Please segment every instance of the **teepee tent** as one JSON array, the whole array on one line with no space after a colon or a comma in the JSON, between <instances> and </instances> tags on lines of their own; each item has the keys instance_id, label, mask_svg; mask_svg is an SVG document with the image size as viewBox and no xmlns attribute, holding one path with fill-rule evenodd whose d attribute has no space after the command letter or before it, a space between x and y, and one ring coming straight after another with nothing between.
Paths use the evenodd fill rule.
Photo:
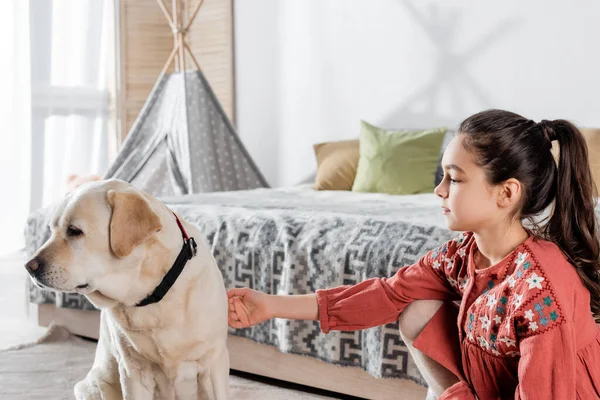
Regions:
<instances>
[{"instance_id":1,"label":"teepee tent","mask_svg":"<svg viewBox=\"0 0 600 400\"><path fill-rule=\"evenodd\" d=\"M207 192L250 189L269 186L245 148L203 74L184 37L201 7L201 1L184 29L181 19L182 13L178 13L177 0L173 0L173 16L168 12L162 0L157 0L175 34L175 46L150 95L133 125L114 162L104 178L117 178L130 182L139 188L157 196L166 196ZM187 50L197 69L186 71L184 53ZM166 71L176 59L178 68L176 72L170 74Z\"/></svg>"}]
</instances>

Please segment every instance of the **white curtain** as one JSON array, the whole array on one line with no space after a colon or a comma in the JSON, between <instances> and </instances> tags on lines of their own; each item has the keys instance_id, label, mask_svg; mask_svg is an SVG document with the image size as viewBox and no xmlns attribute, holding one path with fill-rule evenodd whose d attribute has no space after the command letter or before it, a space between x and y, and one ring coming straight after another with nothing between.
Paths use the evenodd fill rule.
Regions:
<instances>
[{"instance_id":1,"label":"white curtain","mask_svg":"<svg viewBox=\"0 0 600 400\"><path fill-rule=\"evenodd\" d=\"M0 192L3 224L0 234L10 238L0 237L0 253L19 249L23 243L23 229L27 214L33 210L59 201L66 194L67 177L72 174L85 175L94 174L101 175L107 170L109 159L109 143L117 125L113 118L116 68L114 45L115 32L113 0L4 0L9 6L10 12L0 12L0 39L5 47L0 54L12 55L8 63L0 63L0 98L2 121L5 115L13 124L8 130L1 127L0 149L2 149ZM4 219L10 224L6 230Z\"/></svg>"},{"instance_id":2,"label":"white curtain","mask_svg":"<svg viewBox=\"0 0 600 400\"><path fill-rule=\"evenodd\" d=\"M72 174L104 174L108 165L109 106L111 102L110 95L114 80L114 24L112 0L31 0L32 98L32 179L32 209L48 205L61 199L66 191L67 177Z\"/></svg>"},{"instance_id":3,"label":"white curtain","mask_svg":"<svg viewBox=\"0 0 600 400\"><path fill-rule=\"evenodd\" d=\"M20 0L4 0L0 14L0 53L4 59L0 62L0 255L22 247L24 224L29 211L30 171L30 157L31 139L30 132L31 110L30 99L31 89L30 85L29 34L29 2Z\"/></svg>"}]
</instances>

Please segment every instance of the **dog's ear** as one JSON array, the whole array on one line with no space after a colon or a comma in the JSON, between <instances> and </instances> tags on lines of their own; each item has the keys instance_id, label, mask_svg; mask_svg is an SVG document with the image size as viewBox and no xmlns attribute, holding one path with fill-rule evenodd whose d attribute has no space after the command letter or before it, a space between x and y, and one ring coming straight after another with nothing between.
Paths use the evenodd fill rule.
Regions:
<instances>
[{"instance_id":1,"label":"dog's ear","mask_svg":"<svg viewBox=\"0 0 600 400\"><path fill-rule=\"evenodd\" d=\"M151 208L149 203L139 192L134 189L126 189L121 191L109 190L107 193L107 200L112 209L112 214L110 222L109 236L110 246L113 253L118 257L124 257L128 255L138 246L143 243L163 228L159 217Z\"/></svg>"}]
</instances>

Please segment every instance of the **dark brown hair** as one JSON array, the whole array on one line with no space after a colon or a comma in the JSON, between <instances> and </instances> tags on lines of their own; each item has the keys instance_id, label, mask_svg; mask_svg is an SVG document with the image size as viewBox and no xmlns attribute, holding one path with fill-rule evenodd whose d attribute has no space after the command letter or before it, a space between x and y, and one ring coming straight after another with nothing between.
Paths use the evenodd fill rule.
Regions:
<instances>
[{"instance_id":1,"label":"dark brown hair","mask_svg":"<svg viewBox=\"0 0 600 400\"><path fill-rule=\"evenodd\" d=\"M487 110L469 117L460 125L459 133L466 135L463 146L475 156L475 162L485 170L487 180L491 185L499 184L511 178L517 179L523 187L523 197L514 214L531 222L535 235L556 243L576 270L591 295L591 309L596 318L600 318L600 242L598 238L597 221L595 213L596 189L589 167L587 145L581 132L571 123L565 120L542 121L538 123L511 112L500 110ZM543 225L535 220L553 204L553 212ZM559 143L560 154L557 166L551 151L554 139Z\"/></svg>"}]
</instances>

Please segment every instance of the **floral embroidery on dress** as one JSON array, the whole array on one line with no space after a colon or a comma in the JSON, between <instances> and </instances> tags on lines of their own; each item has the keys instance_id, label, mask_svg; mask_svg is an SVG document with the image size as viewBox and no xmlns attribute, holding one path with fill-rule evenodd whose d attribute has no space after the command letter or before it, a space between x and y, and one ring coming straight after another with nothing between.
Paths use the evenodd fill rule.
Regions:
<instances>
[{"instance_id":1,"label":"floral embroidery on dress","mask_svg":"<svg viewBox=\"0 0 600 400\"><path fill-rule=\"evenodd\" d=\"M544 272L540 267L538 263L532 257L523 261L518 272L522 271L521 276L522 281L518 283L519 293L515 295L514 301L515 307L514 316L516 336L521 338L543 333L555 326L559 325L564 319L562 311L559 304L557 303L554 291Z\"/></svg>"},{"instance_id":2,"label":"floral embroidery on dress","mask_svg":"<svg viewBox=\"0 0 600 400\"><path fill-rule=\"evenodd\" d=\"M465 322L465 330L468 341L494 356L519 357L518 342L522 338L545 332L563 321L562 313L553 290L542 268L529 251L518 251L511 263L515 268L506 270L506 276L502 277L491 274L487 286L482 293L471 305L467 311L467 318Z\"/></svg>"},{"instance_id":3,"label":"floral embroidery on dress","mask_svg":"<svg viewBox=\"0 0 600 400\"><path fill-rule=\"evenodd\" d=\"M469 279L467 269L462 267L466 265L466 251L468 239L471 236L467 233L461 233L459 236L429 253L430 263L431 267L436 274L446 280L451 287L459 293L463 293L469 283Z\"/></svg>"}]
</instances>

